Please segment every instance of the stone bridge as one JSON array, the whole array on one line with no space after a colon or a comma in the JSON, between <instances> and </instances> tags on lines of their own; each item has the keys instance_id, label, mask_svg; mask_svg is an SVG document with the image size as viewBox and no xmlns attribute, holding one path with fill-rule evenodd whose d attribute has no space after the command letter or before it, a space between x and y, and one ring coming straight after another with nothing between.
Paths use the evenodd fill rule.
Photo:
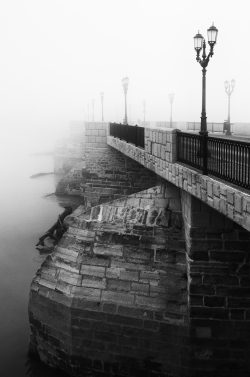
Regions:
<instances>
[{"instance_id":1,"label":"stone bridge","mask_svg":"<svg viewBox=\"0 0 250 377\"><path fill-rule=\"evenodd\" d=\"M85 123L85 141L82 159L61 179L56 192L82 197L82 203L67 220L68 229L52 254L48 256L33 280L31 287L29 310L31 329L31 347L45 363L65 371L71 376L81 376L91 371L97 376L154 376L195 377L250 376L250 196L248 191L200 173L176 161L176 129L156 130L145 129L145 148L142 149L111 136L107 123Z\"/></svg>"}]
</instances>

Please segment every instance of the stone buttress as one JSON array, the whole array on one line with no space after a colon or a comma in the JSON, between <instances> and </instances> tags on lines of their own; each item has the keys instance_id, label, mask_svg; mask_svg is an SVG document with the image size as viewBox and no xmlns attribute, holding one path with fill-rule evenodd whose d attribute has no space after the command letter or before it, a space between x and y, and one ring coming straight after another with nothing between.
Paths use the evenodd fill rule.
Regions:
<instances>
[{"instance_id":1,"label":"stone buttress","mask_svg":"<svg viewBox=\"0 0 250 377\"><path fill-rule=\"evenodd\" d=\"M31 347L45 363L65 371L73 376L81 376L87 370L93 370L98 375L133 376L171 376L181 375L182 360L185 356L184 341L188 335L187 314L187 273L184 230L181 209L180 192L171 184L165 183L127 197L93 207L87 211L81 206L67 219L69 228L52 254L48 256L33 280L30 295L29 312L31 327Z\"/></svg>"}]
</instances>

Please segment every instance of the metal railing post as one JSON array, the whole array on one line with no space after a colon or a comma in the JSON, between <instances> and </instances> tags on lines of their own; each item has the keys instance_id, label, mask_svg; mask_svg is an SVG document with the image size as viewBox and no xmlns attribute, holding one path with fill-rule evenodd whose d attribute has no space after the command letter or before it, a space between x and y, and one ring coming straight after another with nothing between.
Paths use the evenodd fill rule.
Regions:
<instances>
[{"instance_id":1,"label":"metal railing post","mask_svg":"<svg viewBox=\"0 0 250 377\"><path fill-rule=\"evenodd\" d=\"M203 163L203 167L202 171L204 175L207 175L208 173L207 165L208 159L208 134L206 133L202 135L202 151Z\"/></svg>"}]
</instances>

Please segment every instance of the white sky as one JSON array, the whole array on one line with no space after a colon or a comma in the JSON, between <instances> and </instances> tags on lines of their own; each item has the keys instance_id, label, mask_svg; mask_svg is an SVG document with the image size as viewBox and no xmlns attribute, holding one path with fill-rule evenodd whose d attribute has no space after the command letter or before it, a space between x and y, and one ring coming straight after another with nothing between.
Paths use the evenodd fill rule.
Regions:
<instances>
[{"instance_id":1,"label":"white sky","mask_svg":"<svg viewBox=\"0 0 250 377\"><path fill-rule=\"evenodd\" d=\"M0 114L1 140L13 140L17 143L28 144L49 141L49 131L54 139L55 133L63 132L71 120L82 120L87 117L87 107L89 103L91 116L91 101L95 98L95 120L100 120L101 114L100 92L104 91L104 113L106 121L123 121L123 92L120 80L125 76L129 77L128 99L130 114L135 121L143 118L142 101L146 100L146 120L169 120L170 105L168 95L172 90L175 94L173 109L173 119L181 121L199 121L201 109L201 68L195 59L195 52L193 46L193 37L198 30L206 37L206 31L213 21L219 32L215 53L208 66L207 77L207 113L208 121L223 122L227 115L227 99L224 89L224 81L235 78L236 84L232 99L231 122L250 122L250 57L249 48L250 26L250 0L212 0L205 2L198 0L19 0L0 0Z\"/></svg>"}]
</instances>

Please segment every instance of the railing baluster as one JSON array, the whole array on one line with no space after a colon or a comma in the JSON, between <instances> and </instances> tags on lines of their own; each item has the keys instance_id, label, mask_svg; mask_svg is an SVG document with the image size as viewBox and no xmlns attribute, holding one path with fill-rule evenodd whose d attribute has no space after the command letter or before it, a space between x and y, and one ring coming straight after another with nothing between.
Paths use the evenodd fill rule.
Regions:
<instances>
[{"instance_id":1,"label":"railing baluster","mask_svg":"<svg viewBox=\"0 0 250 377\"><path fill-rule=\"evenodd\" d=\"M221 139L217 137L208 137L208 145L207 147L209 151L208 166L208 173L243 187L250 189L250 143L229 139ZM202 145L200 135L184 133L179 131L178 136L179 150L178 148L177 160L194 167L202 170L202 159L199 154Z\"/></svg>"}]
</instances>

